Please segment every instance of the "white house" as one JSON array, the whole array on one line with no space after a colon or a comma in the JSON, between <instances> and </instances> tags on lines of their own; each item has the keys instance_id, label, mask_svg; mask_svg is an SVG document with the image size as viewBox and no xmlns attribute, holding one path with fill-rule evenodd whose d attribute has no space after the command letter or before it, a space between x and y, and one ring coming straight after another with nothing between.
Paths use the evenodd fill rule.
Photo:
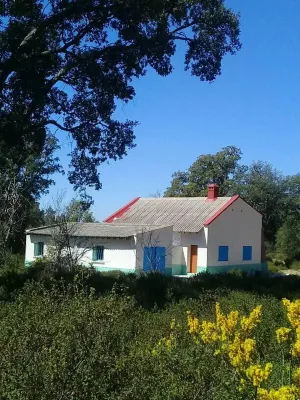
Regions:
<instances>
[{"instance_id":1,"label":"white house","mask_svg":"<svg viewBox=\"0 0 300 400\"><path fill-rule=\"evenodd\" d=\"M28 265L39 258L50 256L57 241L68 242L74 259L78 259L82 265L91 266L95 267L98 271L121 270L128 273L145 269L149 270L158 269L164 270L164 265L172 265L172 251L171 247L173 238L173 230L172 226L161 226L130 224L84 223L69 223L67 229L62 230L68 233L60 233L58 225L48 226L30 229L26 231L26 248L25 263ZM58 239L59 236L65 236L65 238Z\"/></svg>"},{"instance_id":2,"label":"white house","mask_svg":"<svg viewBox=\"0 0 300 400\"><path fill-rule=\"evenodd\" d=\"M262 216L239 196L229 197L218 197L218 185L209 185L207 197L180 198L136 198L110 216L102 224L78 224L77 231L72 240L74 249L86 249L81 259L81 263L92 265L103 271L118 269L129 272L157 269L169 275L184 275L202 272L218 273L236 269L252 272L257 271L266 272L267 268L263 255ZM51 233L49 228L42 227L27 231L26 261L30 262L37 257L47 254L47 248L51 243ZM75 245L79 238L84 244Z\"/></svg>"}]
</instances>

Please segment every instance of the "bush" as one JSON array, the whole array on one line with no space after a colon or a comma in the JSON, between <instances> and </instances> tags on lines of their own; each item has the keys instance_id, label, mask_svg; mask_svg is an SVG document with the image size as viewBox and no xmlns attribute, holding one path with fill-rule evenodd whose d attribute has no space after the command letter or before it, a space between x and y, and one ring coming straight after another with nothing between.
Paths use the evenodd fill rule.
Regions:
<instances>
[{"instance_id":1,"label":"bush","mask_svg":"<svg viewBox=\"0 0 300 400\"><path fill-rule=\"evenodd\" d=\"M27 283L14 302L3 304L0 310L0 398L21 400L88 399L132 400L137 399L204 399L246 399L245 395L238 391L229 368L215 356L208 346L193 343L187 329L186 310L190 311L201 319L214 320L215 298L219 300L225 313L235 309L246 315L257 305L262 304L263 310L262 320L256 331L257 345L261 355L261 363L271 360L275 364L281 362L281 355L277 352L275 340L275 329L287 323L281 303L275 297L233 290L222 293L218 288L199 291L197 299L185 298L176 302L176 290L183 290L179 281L153 274L149 279L149 288L159 281L162 288L166 286L166 282L175 284L173 295L163 310L140 308L135 296L128 296L128 289L119 282L115 283L111 292L99 297L92 289L88 295L78 283L66 284L62 282L47 290L42 283ZM162 352L159 358L153 356L153 352L161 338L170 336L170 325L175 317L176 323L176 351ZM139 277L135 282L137 290L147 287L147 277ZM206 280L204 276L199 276L191 280L190 288ZM168 293L160 292L163 299Z\"/></svg>"},{"instance_id":2,"label":"bush","mask_svg":"<svg viewBox=\"0 0 300 400\"><path fill-rule=\"evenodd\" d=\"M1 254L0 261L0 276L8 273L11 272L21 273L25 271L25 262L24 255L16 254L12 254L8 252L3 253L5 254Z\"/></svg>"}]
</instances>

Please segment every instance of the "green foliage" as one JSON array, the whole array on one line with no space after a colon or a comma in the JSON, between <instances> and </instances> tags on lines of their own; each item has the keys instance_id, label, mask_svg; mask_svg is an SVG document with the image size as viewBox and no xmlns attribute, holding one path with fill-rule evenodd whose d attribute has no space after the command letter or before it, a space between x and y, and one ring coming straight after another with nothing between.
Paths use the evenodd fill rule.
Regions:
<instances>
[{"instance_id":1,"label":"green foliage","mask_svg":"<svg viewBox=\"0 0 300 400\"><path fill-rule=\"evenodd\" d=\"M83 222L87 223L96 222L96 220L94 216L93 217L93 213L86 208L86 204L81 200L72 199L69 205L67 206L66 211L66 220L70 222Z\"/></svg>"},{"instance_id":2,"label":"green foliage","mask_svg":"<svg viewBox=\"0 0 300 400\"><path fill-rule=\"evenodd\" d=\"M229 196L238 194L252 206L263 215L264 237L269 244L274 245L277 232L288 218L296 223L294 227L288 228L291 224L287 222L288 226L284 224L283 231L286 232L289 228L295 230L298 225L300 220L298 210L300 203L300 175L284 176L270 164L265 162L259 161L253 163L249 166L239 164L242 155L241 150L233 146L229 146L214 154L201 155L191 166L186 172L177 172L171 177L173 178L170 186L165 192L165 196L175 197L188 196L186 197L201 196L207 196L207 188L209 183L215 183L219 185L220 196ZM285 258L292 259L298 251L294 245L297 238L295 237L293 242L290 247L291 251L285 246L287 250Z\"/></svg>"},{"instance_id":3,"label":"green foliage","mask_svg":"<svg viewBox=\"0 0 300 400\"><path fill-rule=\"evenodd\" d=\"M0 399L33 399L49 400L63 398L84 400L89 399L131 400L136 399L219 399L244 399L246 395L238 392L226 365L218 359L208 347L194 344L188 336L185 311L189 310L202 320L213 320L215 300L219 301L224 311L238 310L242 313L248 313L257 305L262 304L263 310L262 320L256 331L257 344L262 364L267 360L273 362L275 371L282 361L275 347L275 329L288 323L280 301L281 296L299 297L299 279L295 278L294 289L289 278L271 279L227 275L221 276L199 275L192 279L183 280L156 274L147 276L121 275L113 277L91 271L78 269L72 277L52 276L52 285L45 285L45 278L40 275L38 283L27 283L19 294L0 308ZM170 333L170 324L174 317L178 326L176 333L176 351L162 351L159 358L153 357L152 351L159 340ZM282 375L274 373L272 386L280 385ZM29 274L42 269L40 265L27 270ZM109 282L104 290L103 281ZM147 295L150 302L145 304ZM276 296L275 289L279 290Z\"/></svg>"},{"instance_id":4,"label":"green foliage","mask_svg":"<svg viewBox=\"0 0 300 400\"><path fill-rule=\"evenodd\" d=\"M16 273L22 273L26 271L24 263L25 262L23 254L12 254L7 252L3 254L2 253L0 260L0 275L4 275L11 272Z\"/></svg>"},{"instance_id":5,"label":"green foliage","mask_svg":"<svg viewBox=\"0 0 300 400\"><path fill-rule=\"evenodd\" d=\"M292 206L287 189L287 179L270 164L262 161L257 161L252 164L241 174L237 177L234 188L234 191L239 194L247 201L258 211L263 215L263 222L265 239L274 243L276 233L284 221L287 216L291 211Z\"/></svg>"},{"instance_id":6,"label":"green foliage","mask_svg":"<svg viewBox=\"0 0 300 400\"><path fill-rule=\"evenodd\" d=\"M212 81L221 73L222 58L227 54L233 54L240 49L238 15L226 7L223 0L168 0L114 1L84 0L69 1L51 0L45 3L39 0L16 0L0 2L0 129L1 133L0 150L21 166L27 158L44 148L51 126L70 135L75 145L71 154L71 168L69 179L76 189L84 189L88 186L101 187L97 167L108 160L122 158L133 145L135 121L116 121L113 116L119 100L127 102L133 99L135 91L131 81L146 74L150 66L162 77L172 73L171 57L175 54L177 42L186 45L185 67L201 80Z\"/></svg>"},{"instance_id":7,"label":"green foliage","mask_svg":"<svg viewBox=\"0 0 300 400\"><path fill-rule=\"evenodd\" d=\"M177 172L173 175L171 185L165 192L165 196L174 197L181 197L206 196L208 184L215 183L219 185L220 196L227 196L231 191L231 187L236 175L239 173L242 167L238 164L241 158L242 154L240 149L234 146L227 146L215 154L208 154L199 156L197 160L193 163L187 172Z\"/></svg>"},{"instance_id":8,"label":"green foliage","mask_svg":"<svg viewBox=\"0 0 300 400\"><path fill-rule=\"evenodd\" d=\"M276 242L276 248L278 252L285 255L285 257L291 260L296 259L300 256L300 219L296 218L288 217L287 219L277 233Z\"/></svg>"},{"instance_id":9,"label":"green foliage","mask_svg":"<svg viewBox=\"0 0 300 400\"><path fill-rule=\"evenodd\" d=\"M8 149L1 143L2 135L0 141L0 248L0 252L11 250L18 252L24 251L25 243L25 237L24 233L26 228L41 225L42 223L42 216L38 204L41 195L47 193L49 186L54 183L51 177L53 173L61 171L54 153L58 148L57 141L51 134L44 141L43 148L38 148L32 147L30 155L24 156L26 149Z\"/></svg>"}]
</instances>

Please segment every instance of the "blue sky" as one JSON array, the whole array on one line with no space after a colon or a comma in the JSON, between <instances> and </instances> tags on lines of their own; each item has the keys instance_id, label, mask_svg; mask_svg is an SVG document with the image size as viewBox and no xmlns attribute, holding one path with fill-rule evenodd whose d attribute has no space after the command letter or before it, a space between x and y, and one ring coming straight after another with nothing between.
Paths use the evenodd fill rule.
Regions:
<instances>
[{"instance_id":1,"label":"blue sky","mask_svg":"<svg viewBox=\"0 0 300 400\"><path fill-rule=\"evenodd\" d=\"M227 5L241 13L241 40L244 48L235 56L227 56L223 63L222 75L212 84L201 82L183 69L184 49L180 48L173 60L175 70L169 77L161 78L151 71L144 77L135 82L136 98L128 105L121 105L116 114L120 119L138 120L140 124L136 130L136 147L122 160L102 166L100 170L103 189L98 192L89 190L94 200L93 212L100 221L133 198L139 196L148 196L158 190L163 192L169 184L173 172L187 169L200 154L214 153L227 145L235 145L241 148L243 153L242 162L248 164L255 160L262 160L270 162L285 174L300 173L299 151L300 139L299 133L300 123L300 79L299 75L300 53L300 26L299 22L300 8L300 0L253 0L249 1L227 0ZM67 190L67 198L73 197L73 190L66 177L55 176L56 185L52 187L48 196L43 198L41 204L47 204L58 191ZM65 167L69 164L66 155L69 149L65 139L59 155Z\"/></svg>"}]
</instances>

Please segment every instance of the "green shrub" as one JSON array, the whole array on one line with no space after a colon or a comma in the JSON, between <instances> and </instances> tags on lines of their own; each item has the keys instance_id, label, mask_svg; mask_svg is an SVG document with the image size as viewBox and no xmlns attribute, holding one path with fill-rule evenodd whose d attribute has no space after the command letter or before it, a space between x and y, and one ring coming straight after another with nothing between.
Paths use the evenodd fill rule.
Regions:
<instances>
[{"instance_id":1,"label":"green shrub","mask_svg":"<svg viewBox=\"0 0 300 400\"><path fill-rule=\"evenodd\" d=\"M197 299L186 298L177 302L174 297L160 310L148 310L139 306L135 298L128 295L126 287L122 292L122 283L115 283L112 292L100 297L93 291L87 294L78 283L66 284L62 282L47 290L41 283L28 283L24 286L23 293L17 296L15 302L3 304L0 310L0 398L13 400L96 399L122 400L151 399L198 399L202 400L244 399L243 395L237 391L227 367L205 346L194 345L188 336L185 311L190 310L201 319L214 320L215 299L219 300L224 311L235 310L246 313L259 304L263 304L263 317L256 334L262 361L281 362L275 349L275 329L286 322L280 301L274 297L234 290L222 294L219 289L203 290ZM152 356L152 351L162 337L169 334L171 321L174 317L179 326L176 334L177 348L175 352L165 353L158 359ZM154 275L149 278L150 286L158 280L163 288L170 279ZM137 288L146 287L147 277L136 279ZM192 283L205 282L204 277L197 277Z\"/></svg>"}]
</instances>

